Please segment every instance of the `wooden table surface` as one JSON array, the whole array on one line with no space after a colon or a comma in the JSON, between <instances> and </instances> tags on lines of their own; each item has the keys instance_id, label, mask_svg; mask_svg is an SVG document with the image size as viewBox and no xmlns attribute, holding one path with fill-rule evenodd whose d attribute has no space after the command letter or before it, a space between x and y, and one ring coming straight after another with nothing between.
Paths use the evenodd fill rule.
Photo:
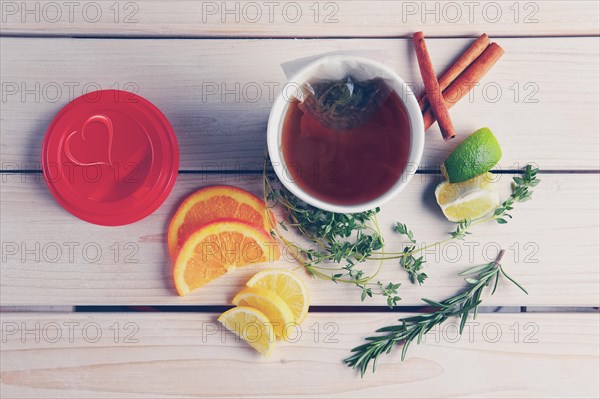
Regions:
<instances>
[{"instance_id":1,"label":"wooden table surface","mask_svg":"<svg viewBox=\"0 0 600 399\"><path fill-rule=\"evenodd\" d=\"M598 397L600 366L599 324L600 288L600 120L600 22L598 1L481 1L477 2L347 1L124 1L2 1L0 37L2 99L1 106L1 312L0 391L1 398L162 397ZM337 51L363 54L391 66L408 82L421 82L409 36L416 30L424 30L436 70L441 71L477 36L486 31L507 53L470 95L451 110L459 139L444 143L435 124L427 133L422 169L403 193L382 209L380 220L388 242L394 243L391 227L396 220L411 226L419 240L434 242L453 228L442 216L432 196L439 179L438 166L465 135L484 125L493 129L503 148L500 183L508 194L512 174L529 162L539 165L542 182L535 190L533 201L518 206L509 225L481 225L465 242L449 244L427 254L427 282L421 287L411 285L394 261L384 264L381 281L402 279L400 308L391 313L380 298L362 300L354 287L304 277L311 293L311 310L297 341L281 344L267 360L222 331L215 319L250 275L265 266L252 266L223 277L193 295L180 299L174 289L165 241L165 228L178 203L193 190L213 184L233 184L260 195L266 124L272 100L287 81L281 65L292 60ZM181 151L180 173L172 194L154 214L136 224L113 228L91 225L73 217L53 200L40 173L40 152L44 133L53 116L74 97L103 87L135 91L156 104L173 124ZM506 284L484 302L485 312L469 324L471 332L458 338L452 321L429 333L424 344L413 347L403 363L398 352L381 359L377 372L361 377L342 363L350 350L373 332L421 306L420 297L442 300L465 286L456 273L494 256L500 247L508 250L503 266L529 290L529 296ZM299 266L285 257L274 266L291 269Z\"/></svg>"}]
</instances>

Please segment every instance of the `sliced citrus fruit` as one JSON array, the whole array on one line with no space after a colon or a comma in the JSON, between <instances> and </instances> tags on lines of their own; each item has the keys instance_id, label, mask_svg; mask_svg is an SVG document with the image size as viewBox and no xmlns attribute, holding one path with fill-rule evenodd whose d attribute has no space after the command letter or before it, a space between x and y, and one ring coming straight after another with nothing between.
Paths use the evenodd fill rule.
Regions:
<instances>
[{"instance_id":1,"label":"sliced citrus fruit","mask_svg":"<svg viewBox=\"0 0 600 399\"><path fill-rule=\"evenodd\" d=\"M488 214L495 209L500 204L498 189L494 181L494 175L488 172L462 183L452 183L445 181L439 184L435 191L437 201L448 220L454 222L460 222L467 219L475 220Z\"/></svg>"},{"instance_id":2,"label":"sliced citrus fruit","mask_svg":"<svg viewBox=\"0 0 600 399\"><path fill-rule=\"evenodd\" d=\"M273 325L276 336L284 339L288 338L286 332L294 324L294 315L284 300L272 291L262 288L247 287L241 290L234 298L232 302L235 306L251 307L259 310L264 313Z\"/></svg>"},{"instance_id":3,"label":"sliced citrus fruit","mask_svg":"<svg viewBox=\"0 0 600 399\"><path fill-rule=\"evenodd\" d=\"M271 235L262 228L252 224L232 219L219 219L221 220L204 225L191 235L180 250L175 262L174 273L174 280L178 293L183 296L199 288L218 277L239 267L255 263L271 262L280 258L280 251L276 241Z\"/></svg>"},{"instance_id":4,"label":"sliced citrus fruit","mask_svg":"<svg viewBox=\"0 0 600 399\"><path fill-rule=\"evenodd\" d=\"M442 172L448 179L452 183L465 182L488 171L497 164L501 158L502 154L501 148L496 138L489 128L481 128L465 139L453 152L445 161L442 167Z\"/></svg>"},{"instance_id":5,"label":"sliced citrus fruit","mask_svg":"<svg viewBox=\"0 0 600 399\"><path fill-rule=\"evenodd\" d=\"M271 229L271 220L275 220L271 212L270 217L266 217L266 208L263 200L244 190L229 186L212 186L201 189L185 199L176 212L171 221L168 230L168 247L171 255L174 259L188 237L202 225L223 218L236 219L260 226L267 230Z\"/></svg>"},{"instance_id":6,"label":"sliced citrus fruit","mask_svg":"<svg viewBox=\"0 0 600 399\"><path fill-rule=\"evenodd\" d=\"M297 324L302 323L308 312L309 306L309 296L308 289L302 279L297 275L291 271L279 269L267 269L256 274L245 284L249 287L263 288L272 291L284 300L294 315L294 320Z\"/></svg>"},{"instance_id":7,"label":"sliced citrus fruit","mask_svg":"<svg viewBox=\"0 0 600 399\"><path fill-rule=\"evenodd\" d=\"M235 307L223 313L218 319L225 327L246 341L250 345L263 355L268 356L272 353L275 345L275 336L273 327L266 315L257 309L248 307Z\"/></svg>"}]
</instances>

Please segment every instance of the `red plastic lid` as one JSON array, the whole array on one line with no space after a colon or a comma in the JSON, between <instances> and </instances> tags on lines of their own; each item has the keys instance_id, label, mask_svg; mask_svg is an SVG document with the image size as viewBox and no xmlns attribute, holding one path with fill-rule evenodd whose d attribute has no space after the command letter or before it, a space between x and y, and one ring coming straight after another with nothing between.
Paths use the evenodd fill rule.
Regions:
<instances>
[{"instance_id":1,"label":"red plastic lid","mask_svg":"<svg viewBox=\"0 0 600 399\"><path fill-rule=\"evenodd\" d=\"M125 225L142 219L154 212L169 195L176 180L179 164L179 154L176 136L169 122L159 109L143 98L129 92L114 90L103 90L86 94L76 99L63 108L50 124L43 143L42 156L42 165L44 176L50 191L56 200L68 211L79 218L95 224L110 226Z\"/></svg>"}]
</instances>

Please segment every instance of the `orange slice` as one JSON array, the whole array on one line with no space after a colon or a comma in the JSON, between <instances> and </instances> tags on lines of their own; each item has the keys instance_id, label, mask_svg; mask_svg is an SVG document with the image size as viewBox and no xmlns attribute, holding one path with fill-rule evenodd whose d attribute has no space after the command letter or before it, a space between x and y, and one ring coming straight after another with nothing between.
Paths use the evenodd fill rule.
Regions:
<instances>
[{"instance_id":1,"label":"orange slice","mask_svg":"<svg viewBox=\"0 0 600 399\"><path fill-rule=\"evenodd\" d=\"M184 243L201 225L223 218L241 220L262 227L268 231L272 226L270 220L275 220L271 212L270 217L266 217L266 208L263 200L248 192L235 187L227 186L212 186L201 189L185 199L176 212L170 223L168 230L168 245L171 256L174 260Z\"/></svg>"},{"instance_id":2,"label":"orange slice","mask_svg":"<svg viewBox=\"0 0 600 399\"><path fill-rule=\"evenodd\" d=\"M233 219L221 219L221 220L204 225L191 235L180 250L175 262L174 273L174 281L179 295L183 296L203 286L218 277L237 268L250 264L276 261L281 255L280 250L274 238L262 228L252 224Z\"/></svg>"}]
</instances>

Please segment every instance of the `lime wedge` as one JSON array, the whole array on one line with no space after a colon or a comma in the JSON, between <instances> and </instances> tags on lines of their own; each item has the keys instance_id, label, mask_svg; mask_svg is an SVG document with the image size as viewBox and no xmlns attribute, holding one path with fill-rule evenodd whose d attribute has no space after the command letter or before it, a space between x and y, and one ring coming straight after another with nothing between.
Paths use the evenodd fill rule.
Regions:
<instances>
[{"instance_id":1,"label":"lime wedge","mask_svg":"<svg viewBox=\"0 0 600 399\"><path fill-rule=\"evenodd\" d=\"M501 148L496 138L489 128L484 127L478 130L465 139L446 160L442 166L442 172L448 179L450 183L455 183L464 182L487 172L495 166L501 158L502 154Z\"/></svg>"}]
</instances>

